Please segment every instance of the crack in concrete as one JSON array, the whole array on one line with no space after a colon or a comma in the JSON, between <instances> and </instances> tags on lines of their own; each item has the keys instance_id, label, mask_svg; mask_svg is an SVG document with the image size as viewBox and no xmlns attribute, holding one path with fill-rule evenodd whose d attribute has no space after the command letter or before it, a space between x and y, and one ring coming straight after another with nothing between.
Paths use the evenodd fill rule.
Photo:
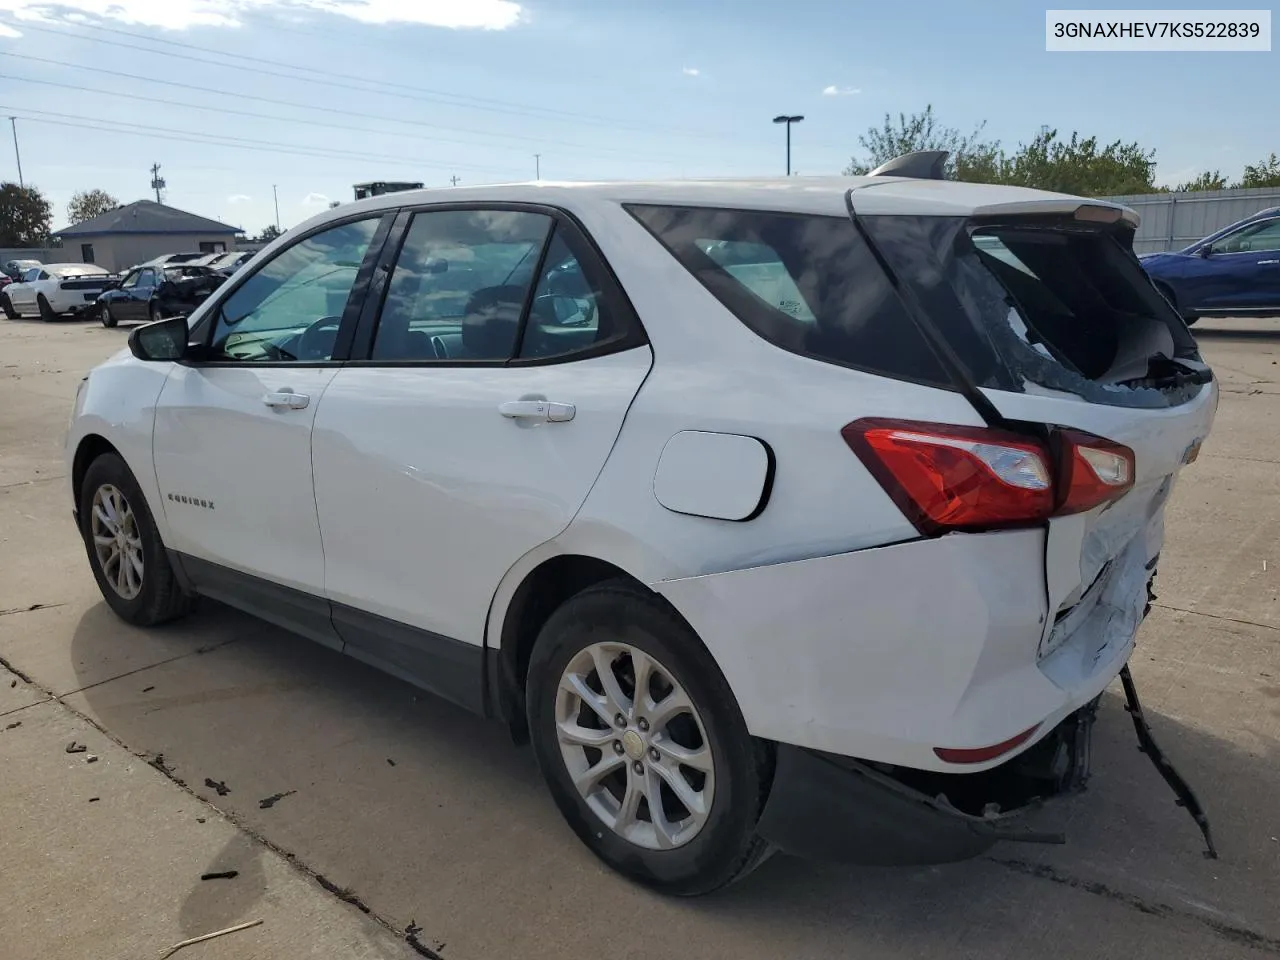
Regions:
<instances>
[{"instance_id":1,"label":"crack in concrete","mask_svg":"<svg viewBox=\"0 0 1280 960\"><path fill-rule=\"evenodd\" d=\"M0 718L6 717L10 715L24 711L36 706L51 702L55 698L47 697L46 698L1 712L0 713Z\"/></svg>"},{"instance_id":2,"label":"crack in concrete","mask_svg":"<svg viewBox=\"0 0 1280 960\"><path fill-rule=\"evenodd\" d=\"M1280 939L1240 926L1235 925L1163 903L1149 901L1140 896L1122 891L1098 881L1090 881L1060 872L1053 866L1015 859L987 857L986 860L1021 874L1041 879L1107 899L1148 915L1166 918L1190 920L1204 926L1217 935L1234 943L1248 946L1280 957Z\"/></svg>"},{"instance_id":3,"label":"crack in concrete","mask_svg":"<svg viewBox=\"0 0 1280 960\"><path fill-rule=\"evenodd\" d=\"M1169 610L1222 621L1257 627L1274 631L1280 631L1280 626L1244 619L1231 617L1219 614L1209 613L1158 602L1153 602L1152 606Z\"/></svg>"},{"instance_id":4,"label":"crack in concrete","mask_svg":"<svg viewBox=\"0 0 1280 960\"><path fill-rule=\"evenodd\" d=\"M240 638L233 638L217 644L198 647L194 650L186 652L109 677L57 695L59 699L70 696L134 675L193 656L206 654L238 642Z\"/></svg>"},{"instance_id":5,"label":"crack in concrete","mask_svg":"<svg viewBox=\"0 0 1280 960\"><path fill-rule=\"evenodd\" d=\"M66 603L37 603L28 606L11 608L0 610L0 616L4 616L66 606Z\"/></svg>"},{"instance_id":6,"label":"crack in concrete","mask_svg":"<svg viewBox=\"0 0 1280 960\"><path fill-rule=\"evenodd\" d=\"M0 490L9 489L16 487L42 483L57 480L66 480L65 475L58 475L11 482L10 483L0 484Z\"/></svg>"},{"instance_id":7,"label":"crack in concrete","mask_svg":"<svg viewBox=\"0 0 1280 960\"><path fill-rule=\"evenodd\" d=\"M197 802L214 810L243 833L283 859L291 867L336 898L354 906L418 955L434 960L443 960L440 954L426 946L420 939L417 931L406 935L390 919L375 911L349 889L339 887L292 852L264 836L246 823L234 812L220 808L198 794L164 762L163 757L135 750L91 716L73 707L52 691L28 676L0 655L0 665L43 693L46 698L43 703L55 702L73 716L86 723L129 754L149 765ZM184 656L197 655L217 648L199 648ZM131 671L127 676L140 671Z\"/></svg>"}]
</instances>

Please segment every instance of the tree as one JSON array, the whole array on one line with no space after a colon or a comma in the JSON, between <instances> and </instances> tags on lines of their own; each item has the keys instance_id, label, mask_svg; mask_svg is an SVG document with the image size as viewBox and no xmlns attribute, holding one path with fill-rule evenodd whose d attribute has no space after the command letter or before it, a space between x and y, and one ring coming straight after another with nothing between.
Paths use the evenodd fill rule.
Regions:
<instances>
[{"instance_id":1,"label":"tree","mask_svg":"<svg viewBox=\"0 0 1280 960\"><path fill-rule=\"evenodd\" d=\"M1217 170L1210 172L1206 171L1190 181L1180 184L1173 188L1175 192L1183 192L1217 190L1227 189L1229 185L1227 178Z\"/></svg>"},{"instance_id":2,"label":"tree","mask_svg":"<svg viewBox=\"0 0 1280 960\"><path fill-rule=\"evenodd\" d=\"M86 191L81 191L74 193L68 204L67 213L69 222L74 225L94 218L115 209L120 206L119 200L102 190L97 188Z\"/></svg>"},{"instance_id":3,"label":"tree","mask_svg":"<svg viewBox=\"0 0 1280 960\"><path fill-rule=\"evenodd\" d=\"M1268 159L1262 161L1256 165L1246 165L1240 185L1247 188L1280 186L1280 160L1275 153L1271 153Z\"/></svg>"},{"instance_id":4,"label":"tree","mask_svg":"<svg viewBox=\"0 0 1280 960\"><path fill-rule=\"evenodd\" d=\"M1000 151L998 142L986 142L981 139L985 121L966 136L957 129L940 124L929 103L924 112L909 116L900 113L896 122L886 112L882 127L873 127L859 137L859 142L866 154L864 158L853 157L844 175L861 175L897 156L921 150L944 150L950 153L946 169L948 178L986 181L995 169Z\"/></svg>"},{"instance_id":5,"label":"tree","mask_svg":"<svg viewBox=\"0 0 1280 960\"><path fill-rule=\"evenodd\" d=\"M260 233L255 242L268 243L272 241L283 234L282 230L274 224L268 224Z\"/></svg>"},{"instance_id":6,"label":"tree","mask_svg":"<svg viewBox=\"0 0 1280 960\"><path fill-rule=\"evenodd\" d=\"M1009 160L1001 158L998 182L1082 196L1108 196L1159 192L1154 183L1155 150L1143 150L1136 142L1124 143L1118 140L1100 148L1097 137L1082 138L1074 131L1069 141L1059 139L1056 130L1043 129L1029 144L1023 144Z\"/></svg>"},{"instance_id":7,"label":"tree","mask_svg":"<svg viewBox=\"0 0 1280 960\"><path fill-rule=\"evenodd\" d=\"M0 183L0 247L38 247L48 245L52 219L52 206L36 187L23 187L11 182Z\"/></svg>"}]
</instances>

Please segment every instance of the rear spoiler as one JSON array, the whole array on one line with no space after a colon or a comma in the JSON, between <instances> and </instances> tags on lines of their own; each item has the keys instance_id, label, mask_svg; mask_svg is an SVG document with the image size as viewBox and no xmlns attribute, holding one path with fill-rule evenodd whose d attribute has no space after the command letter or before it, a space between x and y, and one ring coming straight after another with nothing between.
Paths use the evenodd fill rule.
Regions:
<instances>
[{"instance_id":1,"label":"rear spoiler","mask_svg":"<svg viewBox=\"0 0 1280 960\"><path fill-rule=\"evenodd\" d=\"M1112 223L1123 220L1136 229L1140 221L1140 215L1130 208L1107 202L1081 202L1081 198L1067 197L1048 197L1042 199L1004 203L975 207L972 216L979 217L1023 216L1041 214L1069 214L1080 220L1095 222ZM922 150L901 155L873 169L868 175L914 179L937 180L945 179L945 165L950 152L938 150Z\"/></svg>"}]
</instances>

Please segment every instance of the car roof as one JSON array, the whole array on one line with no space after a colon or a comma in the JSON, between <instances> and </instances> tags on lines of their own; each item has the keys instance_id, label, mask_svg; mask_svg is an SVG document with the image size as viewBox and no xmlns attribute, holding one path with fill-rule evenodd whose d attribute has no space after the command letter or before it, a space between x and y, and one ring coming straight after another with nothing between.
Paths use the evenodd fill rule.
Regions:
<instances>
[{"instance_id":1,"label":"car roof","mask_svg":"<svg viewBox=\"0 0 1280 960\"><path fill-rule=\"evenodd\" d=\"M64 270L70 268L81 269L85 269L107 273L106 269L95 264L80 263L72 262L37 264L41 266L47 271L51 271Z\"/></svg>"},{"instance_id":2,"label":"car roof","mask_svg":"<svg viewBox=\"0 0 1280 960\"><path fill-rule=\"evenodd\" d=\"M967 216L1019 212L1071 212L1084 202L1124 210L1125 218L1137 224L1137 213L1113 203L1019 187L885 176L841 177L810 177L597 182L536 182L407 191L369 198L326 211L308 221L308 225L344 218L354 212L383 210L401 206L471 202L511 202L542 203L570 208L601 203L639 203L710 206L843 216L847 214L846 197L852 189L852 204L861 215Z\"/></svg>"}]
</instances>

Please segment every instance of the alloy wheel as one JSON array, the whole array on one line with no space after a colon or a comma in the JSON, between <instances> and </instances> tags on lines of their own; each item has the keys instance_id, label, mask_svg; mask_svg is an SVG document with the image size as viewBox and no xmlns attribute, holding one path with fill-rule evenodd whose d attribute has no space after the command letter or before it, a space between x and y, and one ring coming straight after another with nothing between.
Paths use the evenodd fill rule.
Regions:
<instances>
[{"instance_id":1,"label":"alloy wheel","mask_svg":"<svg viewBox=\"0 0 1280 960\"><path fill-rule=\"evenodd\" d=\"M104 578L122 599L134 600L142 590L144 571L143 546L135 515L123 493L113 485L103 484L95 491L91 505L90 530L97 559Z\"/></svg>"},{"instance_id":2,"label":"alloy wheel","mask_svg":"<svg viewBox=\"0 0 1280 960\"><path fill-rule=\"evenodd\" d=\"M629 842L646 849L665 850L682 846L696 837L707 822L714 798L715 766L704 724L688 694L662 664L639 648L624 643L602 642L586 646L566 665L557 690L555 718L561 755L577 791L600 821Z\"/></svg>"}]
</instances>

